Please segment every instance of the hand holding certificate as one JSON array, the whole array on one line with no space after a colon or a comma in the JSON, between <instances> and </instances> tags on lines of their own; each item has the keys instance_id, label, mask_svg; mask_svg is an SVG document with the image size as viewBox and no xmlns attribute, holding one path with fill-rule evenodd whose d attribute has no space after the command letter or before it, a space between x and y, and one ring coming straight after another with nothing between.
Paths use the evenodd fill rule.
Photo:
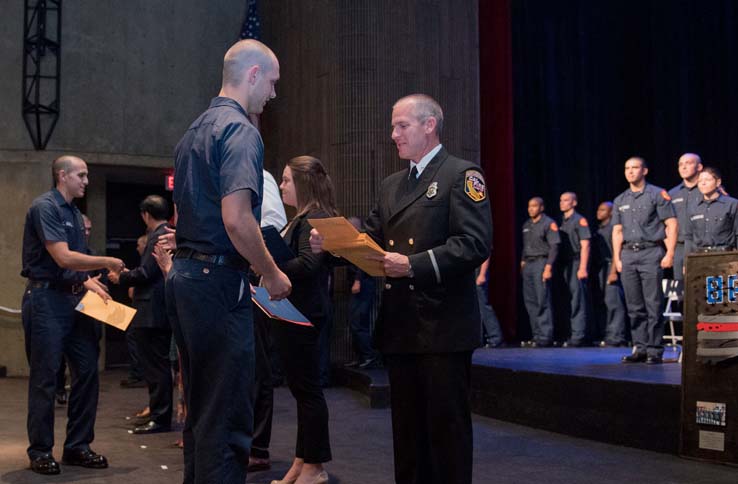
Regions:
<instances>
[{"instance_id":1,"label":"hand holding certificate","mask_svg":"<svg viewBox=\"0 0 738 484\"><path fill-rule=\"evenodd\" d=\"M370 237L364 233L360 233L349 221L342 217L331 217L333 218L309 219L309 223L318 231L323 238L323 249L348 260L368 274L376 277L385 276L383 263L379 260L370 260L367 256L384 257L385 251Z\"/></svg>"},{"instance_id":2,"label":"hand holding certificate","mask_svg":"<svg viewBox=\"0 0 738 484\"><path fill-rule=\"evenodd\" d=\"M106 303L98 294L88 291L79 303L75 309L80 312L100 321L115 327L123 331L125 331L136 313L136 309L130 307L110 300Z\"/></svg>"}]
</instances>

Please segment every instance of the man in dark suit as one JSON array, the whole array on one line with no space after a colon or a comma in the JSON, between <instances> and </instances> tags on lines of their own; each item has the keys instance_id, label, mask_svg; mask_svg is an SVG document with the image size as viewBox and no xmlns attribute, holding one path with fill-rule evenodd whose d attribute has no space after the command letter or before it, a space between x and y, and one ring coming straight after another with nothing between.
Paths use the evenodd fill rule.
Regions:
<instances>
[{"instance_id":1,"label":"man in dark suit","mask_svg":"<svg viewBox=\"0 0 738 484\"><path fill-rule=\"evenodd\" d=\"M134 287L133 304L137 312L129 328L136 343L145 379L148 385L150 414L147 423L134 429L135 434L146 434L170 430L172 415L172 395L173 387L169 359L169 353L171 341L171 329L166 313L163 275L153 255L159 236L165 233L169 216L169 204L163 197L156 195L149 195L139 205L140 212L147 229L146 246L141 257L141 265L133 270L121 272L120 276L110 275L111 281L125 287Z\"/></svg>"},{"instance_id":2,"label":"man in dark suit","mask_svg":"<svg viewBox=\"0 0 738 484\"><path fill-rule=\"evenodd\" d=\"M401 158L410 161L408 169L391 175L381 183L377 206L367 220L367 233L387 251L382 260L387 278L375 331L376 347L385 354L390 382L396 484L439 483L469 484L472 480L472 427L469 400L471 352L481 345L481 325L475 283L475 271L489 255L492 236L491 216L484 178L478 165L449 155L439 142L444 114L437 102L427 95L415 94L398 100L392 111L392 137ZM313 231L311 245L315 251L322 249L322 235Z\"/></svg>"}]
</instances>

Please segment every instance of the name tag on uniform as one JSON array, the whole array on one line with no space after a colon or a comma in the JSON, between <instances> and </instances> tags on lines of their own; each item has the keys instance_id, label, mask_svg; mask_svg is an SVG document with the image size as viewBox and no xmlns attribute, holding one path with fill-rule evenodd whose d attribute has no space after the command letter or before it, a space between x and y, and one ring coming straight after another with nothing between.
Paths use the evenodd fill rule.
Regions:
<instances>
[{"instance_id":1,"label":"name tag on uniform","mask_svg":"<svg viewBox=\"0 0 738 484\"><path fill-rule=\"evenodd\" d=\"M619 211L624 211L630 209L630 205L625 205L618 207Z\"/></svg>"},{"instance_id":2,"label":"name tag on uniform","mask_svg":"<svg viewBox=\"0 0 738 484\"><path fill-rule=\"evenodd\" d=\"M676 199L672 199L672 203L680 203L684 201L684 199L682 198L674 198Z\"/></svg>"},{"instance_id":3,"label":"name tag on uniform","mask_svg":"<svg viewBox=\"0 0 738 484\"><path fill-rule=\"evenodd\" d=\"M67 227L73 228L74 226L72 222L68 221L64 221L64 225Z\"/></svg>"},{"instance_id":4,"label":"name tag on uniform","mask_svg":"<svg viewBox=\"0 0 738 484\"><path fill-rule=\"evenodd\" d=\"M530 231L530 229L529 228L525 228L522 230L524 234L525 233L526 233Z\"/></svg>"},{"instance_id":5,"label":"name tag on uniform","mask_svg":"<svg viewBox=\"0 0 738 484\"><path fill-rule=\"evenodd\" d=\"M698 214L690 217L690 220L697 220L704 219L704 214Z\"/></svg>"}]
</instances>

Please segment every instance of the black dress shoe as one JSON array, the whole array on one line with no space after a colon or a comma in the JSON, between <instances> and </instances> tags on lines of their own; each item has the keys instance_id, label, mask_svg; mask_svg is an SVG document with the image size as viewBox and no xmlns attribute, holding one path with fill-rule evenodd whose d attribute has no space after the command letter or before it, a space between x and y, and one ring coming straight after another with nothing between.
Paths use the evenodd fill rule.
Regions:
<instances>
[{"instance_id":1,"label":"black dress shoe","mask_svg":"<svg viewBox=\"0 0 738 484\"><path fill-rule=\"evenodd\" d=\"M375 357L377 358L371 358L366 360L360 364L359 364L358 368L364 370L382 368L382 363L379 357Z\"/></svg>"},{"instance_id":2,"label":"black dress shoe","mask_svg":"<svg viewBox=\"0 0 738 484\"><path fill-rule=\"evenodd\" d=\"M149 421L149 422L141 426L134 428L133 431L134 434L151 434L156 433L167 432L171 431L171 427L159 424L154 421Z\"/></svg>"},{"instance_id":3,"label":"black dress shoe","mask_svg":"<svg viewBox=\"0 0 738 484\"><path fill-rule=\"evenodd\" d=\"M142 379L135 379L130 378L120 381L120 386L124 388L143 388L148 386L146 381Z\"/></svg>"},{"instance_id":4,"label":"black dress shoe","mask_svg":"<svg viewBox=\"0 0 738 484\"><path fill-rule=\"evenodd\" d=\"M67 396L66 391L63 391L56 394L56 402L60 405L66 405L67 403Z\"/></svg>"},{"instance_id":5,"label":"black dress shoe","mask_svg":"<svg viewBox=\"0 0 738 484\"><path fill-rule=\"evenodd\" d=\"M357 360L356 360L343 364L344 368L357 368L360 364L361 362Z\"/></svg>"},{"instance_id":6,"label":"black dress shoe","mask_svg":"<svg viewBox=\"0 0 738 484\"><path fill-rule=\"evenodd\" d=\"M60 474L61 470L59 465L52 455L46 454L35 458L31 460L30 465L30 469L34 472L44 475L53 475Z\"/></svg>"},{"instance_id":7,"label":"black dress shoe","mask_svg":"<svg viewBox=\"0 0 738 484\"><path fill-rule=\"evenodd\" d=\"M647 355L644 353L634 353L629 355L623 356L621 361L624 363L633 363L646 362L647 360Z\"/></svg>"},{"instance_id":8,"label":"black dress shoe","mask_svg":"<svg viewBox=\"0 0 738 484\"><path fill-rule=\"evenodd\" d=\"M658 356L648 356L646 360L646 364L650 365L661 364L663 363L663 358Z\"/></svg>"},{"instance_id":9,"label":"black dress shoe","mask_svg":"<svg viewBox=\"0 0 738 484\"><path fill-rule=\"evenodd\" d=\"M247 467L247 472L254 472L270 470L271 466L270 459L256 458L250 456Z\"/></svg>"},{"instance_id":10,"label":"black dress shoe","mask_svg":"<svg viewBox=\"0 0 738 484\"><path fill-rule=\"evenodd\" d=\"M89 449L82 449L80 450L65 450L62 457L62 463L66 465L79 466L88 468L101 469L108 467L107 459L102 455L96 453Z\"/></svg>"}]
</instances>

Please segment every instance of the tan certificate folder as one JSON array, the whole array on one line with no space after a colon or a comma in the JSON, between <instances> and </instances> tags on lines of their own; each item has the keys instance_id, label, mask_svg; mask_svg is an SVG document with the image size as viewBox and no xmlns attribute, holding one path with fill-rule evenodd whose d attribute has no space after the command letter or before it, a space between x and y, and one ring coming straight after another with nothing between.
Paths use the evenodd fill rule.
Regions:
<instances>
[{"instance_id":1,"label":"tan certificate folder","mask_svg":"<svg viewBox=\"0 0 738 484\"><path fill-rule=\"evenodd\" d=\"M342 217L332 217L334 218L307 219L310 223L324 238L323 249L346 259L368 274L377 277L385 276L383 262L371 260L365 258L369 255L375 255L384 256L385 252L371 237L364 233L360 233L349 221Z\"/></svg>"},{"instance_id":2,"label":"tan certificate folder","mask_svg":"<svg viewBox=\"0 0 738 484\"><path fill-rule=\"evenodd\" d=\"M90 291L88 291L82 299L75 309L80 312L100 321L125 331L136 313L136 309L130 307L111 300L106 305L100 296Z\"/></svg>"}]
</instances>

